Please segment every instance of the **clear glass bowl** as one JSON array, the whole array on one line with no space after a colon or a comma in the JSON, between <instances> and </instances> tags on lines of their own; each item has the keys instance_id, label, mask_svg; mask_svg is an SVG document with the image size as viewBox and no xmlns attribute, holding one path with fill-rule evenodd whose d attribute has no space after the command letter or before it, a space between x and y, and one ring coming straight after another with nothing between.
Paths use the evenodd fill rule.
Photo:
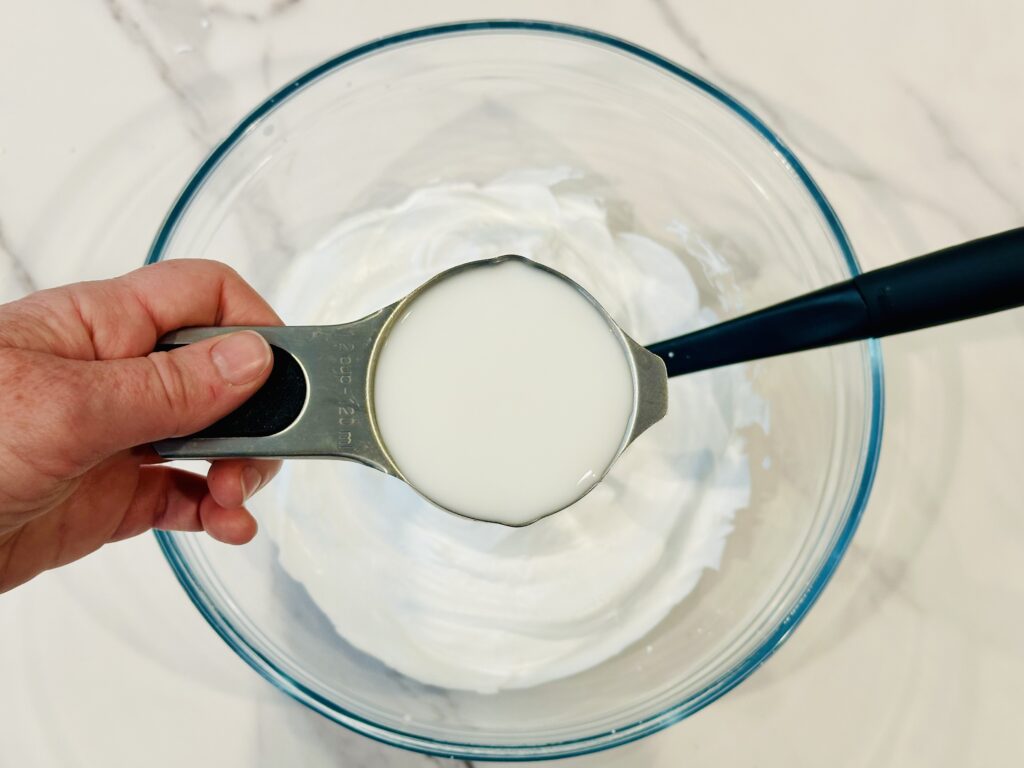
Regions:
<instances>
[{"instance_id":1,"label":"clear glass bowl","mask_svg":"<svg viewBox=\"0 0 1024 768\"><path fill-rule=\"evenodd\" d=\"M418 187L440 181L486 182L511 169L568 165L599 181L607 201L628 216L630 229L663 241L670 227L678 235L674 248L697 278L702 304L724 319L848 277L859 271L851 247L826 199L788 148L751 112L712 84L646 50L596 32L541 22L501 21L454 24L403 33L362 46L320 65L266 100L213 152L185 188L155 240L149 260L202 256L227 261L259 290L269 292L291 258L313 246L340 219L360 210L397 203ZM301 587L284 575L265 536L237 550L191 534L157 533L158 541L185 589L207 620L234 650L274 685L326 717L373 738L413 750L472 759L539 759L587 753L638 739L694 713L742 681L780 645L819 595L850 540L867 499L878 455L883 405L881 361L877 344L869 342L760 362L750 370L754 386L770 407L771 429L747 435L753 482L752 505L737 515L720 570L705 572L697 589L640 642L594 668L541 686L486 695L427 687L394 672L341 640Z\"/></svg>"}]
</instances>

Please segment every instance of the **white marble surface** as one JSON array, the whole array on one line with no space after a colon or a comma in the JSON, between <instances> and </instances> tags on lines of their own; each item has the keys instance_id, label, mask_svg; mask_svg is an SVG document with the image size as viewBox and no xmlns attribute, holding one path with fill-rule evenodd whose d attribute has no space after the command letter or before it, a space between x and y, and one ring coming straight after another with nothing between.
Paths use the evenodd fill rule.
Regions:
<instances>
[{"instance_id":1,"label":"white marble surface","mask_svg":"<svg viewBox=\"0 0 1024 768\"><path fill-rule=\"evenodd\" d=\"M483 15L548 18L593 26L642 43L707 76L745 100L791 143L835 204L865 267L877 266L958 240L1024 223L1024 5L1016 0L867 3L778 0L773 3L545 1L256 0L8 0L0 6L0 301L37 287L123 272L140 264L160 217L198 159L232 122L272 88L335 51L400 28ZM889 407L883 455L873 498L852 549L821 600L788 644L745 684L700 714L648 740L598 756L566 761L571 766L1005 766L1024 762L1024 519L1020 475L1024 460L1024 310L885 342ZM443 762L383 747L330 724L269 688L221 643L180 592L150 536L117 546L0 598L0 766L423 766Z\"/></svg>"}]
</instances>

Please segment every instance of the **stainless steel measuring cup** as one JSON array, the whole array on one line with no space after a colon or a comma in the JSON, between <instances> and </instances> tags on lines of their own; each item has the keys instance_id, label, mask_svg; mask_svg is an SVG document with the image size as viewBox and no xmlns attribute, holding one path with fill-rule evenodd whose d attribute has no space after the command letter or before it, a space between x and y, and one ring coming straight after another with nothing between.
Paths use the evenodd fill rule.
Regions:
<instances>
[{"instance_id":1,"label":"stainless steel measuring cup","mask_svg":"<svg viewBox=\"0 0 1024 768\"><path fill-rule=\"evenodd\" d=\"M625 435L609 468L631 442L665 415L667 408L667 376L664 361L628 337L587 291L563 274L520 256L507 255L460 265L440 273L398 301L354 322L332 326L232 327L187 328L171 333L162 340L163 347L181 345L239 330L256 330L270 343L274 352L274 366L269 380L249 401L225 418L199 433L158 443L154 447L164 459L269 458L319 458L353 460L403 480L435 505L444 507L415 488L390 455L376 422L374 398L375 365L395 323L426 290L465 270L487 268L513 259L558 277L583 295L600 313L619 340L629 364L633 386L633 404ZM490 522L484 510L470 515L463 511L448 510L465 517ZM602 480L603 473L591 485L581 487L577 501ZM552 508L526 524L560 510Z\"/></svg>"}]
</instances>

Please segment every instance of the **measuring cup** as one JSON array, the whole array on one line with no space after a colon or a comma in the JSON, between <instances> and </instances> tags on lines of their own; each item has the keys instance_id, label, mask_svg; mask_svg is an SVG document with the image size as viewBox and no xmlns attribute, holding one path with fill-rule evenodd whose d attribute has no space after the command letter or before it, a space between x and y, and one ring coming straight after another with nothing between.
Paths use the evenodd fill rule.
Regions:
<instances>
[{"instance_id":1,"label":"measuring cup","mask_svg":"<svg viewBox=\"0 0 1024 768\"><path fill-rule=\"evenodd\" d=\"M466 263L438 274L402 299L359 320L345 324L326 326L241 327L190 328L177 331L162 339L164 348L184 344L239 330L256 330L270 343L275 357L271 377L251 399L231 414L199 433L155 444L156 451L166 459L277 458L343 459L358 462L400 479L437 506L473 519L516 526L526 525L568 506L594 489L629 444L667 413L667 370L662 360L626 335L589 293L565 275L517 255L504 256ZM374 381L377 363L397 322L432 288L469 270L487 269L506 262L517 262L564 282L589 302L618 341L632 380L632 406L618 448L611 460L574 486L575 496L551 508L514 515L500 514L485 507L470 510L450 508L411 481L388 447L378 423ZM439 430L453 427L440 423Z\"/></svg>"}]
</instances>

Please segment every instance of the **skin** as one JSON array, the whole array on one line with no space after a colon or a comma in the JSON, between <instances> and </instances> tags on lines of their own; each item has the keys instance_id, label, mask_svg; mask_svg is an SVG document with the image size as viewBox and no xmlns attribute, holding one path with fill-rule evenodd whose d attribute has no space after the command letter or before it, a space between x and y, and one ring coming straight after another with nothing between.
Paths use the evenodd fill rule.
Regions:
<instances>
[{"instance_id":1,"label":"skin","mask_svg":"<svg viewBox=\"0 0 1024 768\"><path fill-rule=\"evenodd\" d=\"M256 533L257 525L243 503L276 474L280 462L229 459L212 463L207 477L162 465L149 443L195 432L234 410L261 386L273 367L271 351L261 337L251 332L236 333L167 352L151 352L161 336L180 327L215 325L278 325L281 321L263 299L234 272L218 262L179 260L146 267L116 279L82 283L32 294L24 299L0 306L0 593L23 583L44 571L72 562L110 543L153 529L204 532L228 544L246 544Z\"/></svg>"}]
</instances>

